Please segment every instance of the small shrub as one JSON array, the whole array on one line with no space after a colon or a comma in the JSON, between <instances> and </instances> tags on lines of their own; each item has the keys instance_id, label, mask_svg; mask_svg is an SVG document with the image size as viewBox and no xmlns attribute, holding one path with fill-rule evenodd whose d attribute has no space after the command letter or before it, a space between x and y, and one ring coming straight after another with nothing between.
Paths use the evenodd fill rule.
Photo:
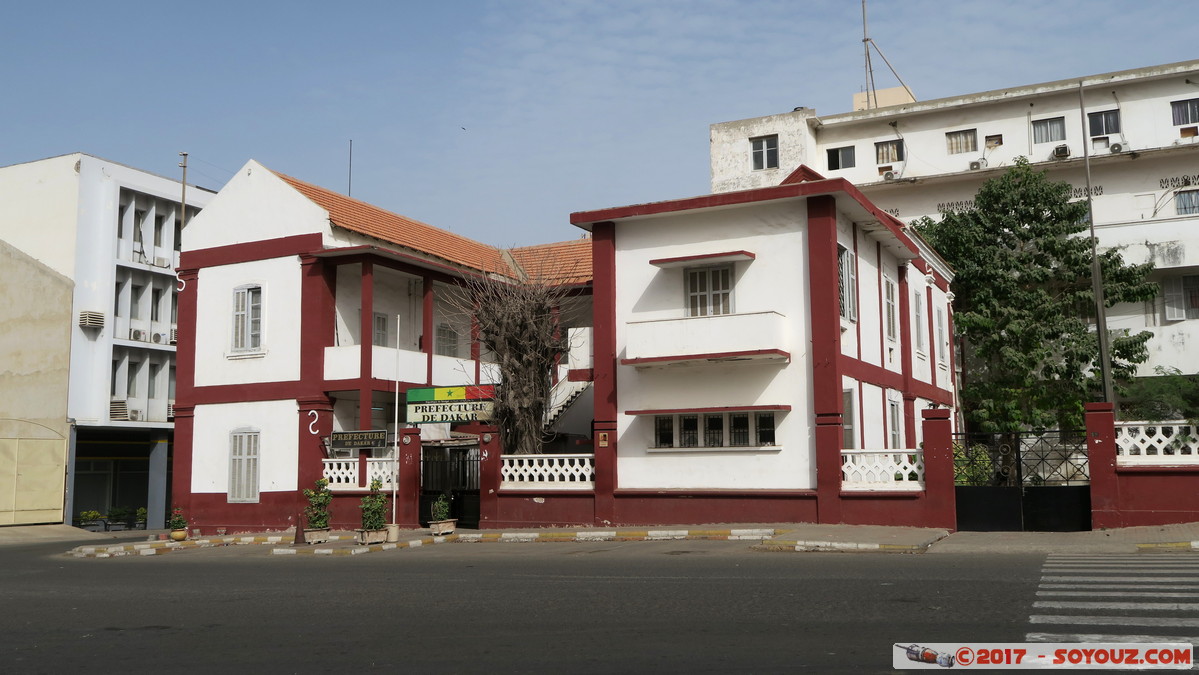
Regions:
<instances>
[{"instance_id":1,"label":"small shrub","mask_svg":"<svg viewBox=\"0 0 1199 675\"><path fill-rule=\"evenodd\" d=\"M135 514L135 521L144 523L147 519L148 515L148 511L146 507L137 507Z\"/></svg>"},{"instance_id":2,"label":"small shrub","mask_svg":"<svg viewBox=\"0 0 1199 675\"><path fill-rule=\"evenodd\" d=\"M184 517L182 508L178 506L173 507L171 515L168 522L168 528L172 530L186 530L188 526L188 522Z\"/></svg>"},{"instance_id":3,"label":"small shrub","mask_svg":"<svg viewBox=\"0 0 1199 675\"><path fill-rule=\"evenodd\" d=\"M362 514L362 530L376 530L383 529L386 523L387 495L381 492L382 482L376 479L370 483L370 493L362 498L360 506Z\"/></svg>"},{"instance_id":4,"label":"small shrub","mask_svg":"<svg viewBox=\"0 0 1199 675\"><path fill-rule=\"evenodd\" d=\"M315 489L304 489L303 493L309 504L303 509L308 528L317 529L328 528L331 515L329 507L333 498L333 493L328 489L329 479L321 478L315 482Z\"/></svg>"},{"instance_id":5,"label":"small shrub","mask_svg":"<svg viewBox=\"0 0 1199 675\"><path fill-rule=\"evenodd\" d=\"M79 513L79 520L82 522L86 522L99 520L104 516L99 511L93 510L86 510Z\"/></svg>"},{"instance_id":6,"label":"small shrub","mask_svg":"<svg viewBox=\"0 0 1199 675\"><path fill-rule=\"evenodd\" d=\"M450 503L447 495L443 493L432 503L430 512L432 521L443 521L450 519Z\"/></svg>"}]
</instances>

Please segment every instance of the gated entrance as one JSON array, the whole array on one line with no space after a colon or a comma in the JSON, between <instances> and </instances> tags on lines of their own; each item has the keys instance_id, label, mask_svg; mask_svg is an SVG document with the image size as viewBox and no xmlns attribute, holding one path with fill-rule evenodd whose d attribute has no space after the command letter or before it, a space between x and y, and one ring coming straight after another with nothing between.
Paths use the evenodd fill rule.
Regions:
<instances>
[{"instance_id":1,"label":"gated entrance","mask_svg":"<svg viewBox=\"0 0 1199 675\"><path fill-rule=\"evenodd\" d=\"M458 527L475 529L479 527L480 513L480 451L477 442L465 445L427 445L422 447L421 468L421 494L419 508L419 518L422 526L427 526L430 519L432 502L441 494L449 493L451 502L450 517L458 519Z\"/></svg>"},{"instance_id":2,"label":"gated entrance","mask_svg":"<svg viewBox=\"0 0 1199 675\"><path fill-rule=\"evenodd\" d=\"M1089 470L1084 432L1046 431L996 434L954 434L955 483L958 529L965 531L1085 531L1091 529Z\"/></svg>"}]
</instances>

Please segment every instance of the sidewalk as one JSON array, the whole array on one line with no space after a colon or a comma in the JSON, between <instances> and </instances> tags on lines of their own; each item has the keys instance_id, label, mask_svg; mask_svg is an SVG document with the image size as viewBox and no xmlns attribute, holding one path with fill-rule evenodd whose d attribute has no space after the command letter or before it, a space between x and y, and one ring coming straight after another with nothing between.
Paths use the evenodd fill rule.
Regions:
<instances>
[{"instance_id":1,"label":"sidewalk","mask_svg":"<svg viewBox=\"0 0 1199 675\"><path fill-rule=\"evenodd\" d=\"M676 539L743 540L752 550L801 552L816 551L910 553L1122 553L1199 550L1199 523L1062 533L1012 532L949 532L941 529L855 525L830 525L795 523L769 524L727 524L617 528L540 528L501 530L462 530L445 537L432 537L427 530L401 530L398 543L358 546L352 532L338 532L327 544L295 546L293 532L280 532L199 537L178 543L157 540L161 531L129 531L110 533L94 533L63 525L20 526L0 527L0 545L47 542L88 542L71 550L71 554L89 557L106 557L124 555L153 555L181 550L242 545L269 548L274 555L350 555L446 543L516 543L602 541L655 541Z\"/></svg>"}]
</instances>

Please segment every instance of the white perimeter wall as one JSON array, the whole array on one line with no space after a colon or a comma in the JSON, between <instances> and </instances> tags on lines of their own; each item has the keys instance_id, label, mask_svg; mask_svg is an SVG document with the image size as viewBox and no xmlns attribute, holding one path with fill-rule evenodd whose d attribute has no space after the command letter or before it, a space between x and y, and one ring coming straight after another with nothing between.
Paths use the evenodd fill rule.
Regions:
<instances>
[{"instance_id":1,"label":"white perimeter wall","mask_svg":"<svg viewBox=\"0 0 1199 675\"><path fill-rule=\"evenodd\" d=\"M191 489L192 493L227 493L229 485L230 457L230 435L234 430L251 429L259 431L259 492L293 491L297 489L298 457L297 419L298 407L294 400L280 400L196 406L194 414L193 457Z\"/></svg>"}]
</instances>

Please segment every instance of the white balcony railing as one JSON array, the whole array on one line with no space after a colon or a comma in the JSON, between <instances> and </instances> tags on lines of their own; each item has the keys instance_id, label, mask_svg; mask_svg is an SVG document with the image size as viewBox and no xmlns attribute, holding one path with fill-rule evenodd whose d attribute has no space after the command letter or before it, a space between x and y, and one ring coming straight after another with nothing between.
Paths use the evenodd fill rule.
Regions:
<instances>
[{"instance_id":1,"label":"white balcony railing","mask_svg":"<svg viewBox=\"0 0 1199 675\"><path fill-rule=\"evenodd\" d=\"M1188 466L1199 465L1199 439L1193 426L1186 421L1154 422L1118 422L1115 428L1117 464L1124 466Z\"/></svg>"},{"instance_id":2,"label":"white balcony railing","mask_svg":"<svg viewBox=\"0 0 1199 675\"><path fill-rule=\"evenodd\" d=\"M842 491L918 491L924 489L924 465L922 451L910 449L898 450L844 449L842 453Z\"/></svg>"},{"instance_id":3,"label":"white balcony railing","mask_svg":"<svg viewBox=\"0 0 1199 675\"><path fill-rule=\"evenodd\" d=\"M752 358L759 356L782 359L788 348L785 338L785 317L775 312L752 313L631 322L627 324L625 359L629 361L653 360L657 361L686 360L701 357L729 357Z\"/></svg>"},{"instance_id":4,"label":"white balcony railing","mask_svg":"<svg viewBox=\"0 0 1199 675\"><path fill-rule=\"evenodd\" d=\"M366 460L367 474L365 483L366 487L361 487L359 479L359 460L355 458L323 459L323 477L329 480L329 490L334 491L366 491L373 480L379 480L382 484L384 491L392 488L395 464L391 458L371 458Z\"/></svg>"},{"instance_id":5,"label":"white balcony railing","mask_svg":"<svg viewBox=\"0 0 1199 675\"><path fill-rule=\"evenodd\" d=\"M501 480L501 489L590 490L594 490L594 456L590 454L540 454L538 455L506 455L502 457Z\"/></svg>"}]
</instances>

